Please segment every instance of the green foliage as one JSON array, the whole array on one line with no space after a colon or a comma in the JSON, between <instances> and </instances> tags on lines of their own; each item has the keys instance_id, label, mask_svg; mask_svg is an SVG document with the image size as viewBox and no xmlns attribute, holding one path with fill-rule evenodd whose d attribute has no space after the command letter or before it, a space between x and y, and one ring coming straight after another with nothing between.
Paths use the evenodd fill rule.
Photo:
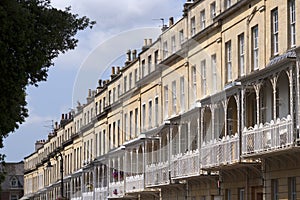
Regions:
<instances>
[{"instance_id":1,"label":"green foliage","mask_svg":"<svg viewBox=\"0 0 300 200\"><path fill-rule=\"evenodd\" d=\"M4 182L6 174L5 167L5 155L1 154L0 155L0 194L2 190L1 184Z\"/></svg>"},{"instance_id":2,"label":"green foliage","mask_svg":"<svg viewBox=\"0 0 300 200\"><path fill-rule=\"evenodd\" d=\"M18 125L22 123L28 115L28 111L26 107L25 93L27 85L32 85L37 86L39 81L46 81L49 67L53 65L52 60L62 53L75 48L78 40L74 37L78 30L83 30L88 27L92 28L95 22L91 21L86 17L81 17L71 13L69 8L63 11L52 7L49 0L0 0L0 95L0 148L3 148L3 138L7 137L9 133L18 128Z\"/></svg>"}]
</instances>

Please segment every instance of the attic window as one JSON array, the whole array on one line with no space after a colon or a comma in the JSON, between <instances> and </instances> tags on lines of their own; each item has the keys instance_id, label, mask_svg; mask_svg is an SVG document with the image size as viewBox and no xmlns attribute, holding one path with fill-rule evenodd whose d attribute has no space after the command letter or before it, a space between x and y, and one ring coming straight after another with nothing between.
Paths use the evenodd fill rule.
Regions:
<instances>
[{"instance_id":1,"label":"attic window","mask_svg":"<svg viewBox=\"0 0 300 200\"><path fill-rule=\"evenodd\" d=\"M18 181L16 177L13 177L11 180L11 186L13 187L17 187L18 185Z\"/></svg>"}]
</instances>

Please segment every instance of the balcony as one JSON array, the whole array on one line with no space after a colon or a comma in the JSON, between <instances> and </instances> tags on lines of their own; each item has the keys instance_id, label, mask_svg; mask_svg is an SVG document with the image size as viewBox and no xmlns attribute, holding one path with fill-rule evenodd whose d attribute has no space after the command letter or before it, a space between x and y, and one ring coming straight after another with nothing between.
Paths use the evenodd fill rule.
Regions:
<instances>
[{"instance_id":1,"label":"balcony","mask_svg":"<svg viewBox=\"0 0 300 200\"><path fill-rule=\"evenodd\" d=\"M82 194L82 200L93 200L93 192L85 192L83 193Z\"/></svg>"},{"instance_id":2,"label":"balcony","mask_svg":"<svg viewBox=\"0 0 300 200\"><path fill-rule=\"evenodd\" d=\"M77 193L72 195L71 196L71 200L82 200L82 196L80 192Z\"/></svg>"},{"instance_id":3,"label":"balcony","mask_svg":"<svg viewBox=\"0 0 300 200\"><path fill-rule=\"evenodd\" d=\"M146 187L151 187L156 186L169 184L169 165L168 161L164 162L161 162L157 164L153 164L149 165L146 166Z\"/></svg>"},{"instance_id":4,"label":"balcony","mask_svg":"<svg viewBox=\"0 0 300 200\"><path fill-rule=\"evenodd\" d=\"M125 193L124 188L125 190L124 185L124 181L117 181L119 182L115 182L109 183L109 198L121 198L123 197Z\"/></svg>"},{"instance_id":5,"label":"balcony","mask_svg":"<svg viewBox=\"0 0 300 200\"><path fill-rule=\"evenodd\" d=\"M82 200L82 198L80 197L71 197L71 200Z\"/></svg>"},{"instance_id":6,"label":"balcony","mask_svg":"<svg viewBox=\"0 0 300 200\"><path fill-rule=\"evenodd\" d=\"M199 161L199 151L198 149L193 151L188 151L187 153L183 154L178 154L172 157L171 170L171 177L174 178L182 178L190 176L194 176L199 175L200 168Z\"/></svg>"},{"instance_id":7,"label":"balcony","mask_svg":"<svg viewBox=\"0 0 300 200\"><path fill-rule=\"evenodd\" d=\"M144 190L144 174L141 174L139 175L126 177L126 193L130 193L139 192Z\"/></svg>"},{"instance_id":8,"label":"balcony","mask_svg":"<svg viewBox=\"0 0 300 200\"><path fill-rule=\"evenodd\" d=\"M202 168L215 168L220 166L221 165L230 165L235 163L239 161L239 151L240 153L239 146L239 137L237 133L235 135L229 136L230 135L225 136L220 140L213 140L207 143L203 143L203 145L201 151L201 160Z\"/></svg>"},{"instance_id":9,"label":"balcony","mask_svg":"<svg viewBox=\"0 0 300 200\"><path fill-rule=\"evenodd\" d=\"M243 132L242 150L242 154L245 156L250 155L277 150L281 150L292 145L294 138L293 133L292 120L290 114L286 118L278 119L277 118L276 122L272 120L270 123L260 124L253 127L245 128Z\"/></svg>"},{"instance_id":10,"label":"balcony","mask_svg":"<svg viewBox=\"0 0 300 200\"><path fill-rule=\"evenodd\" d=\"M95 199L100 200L108 199L107 198L108 194L107 194L108 192L107 187L103 187L99 188L95 188Z\"/></svg>"}]
</instances>

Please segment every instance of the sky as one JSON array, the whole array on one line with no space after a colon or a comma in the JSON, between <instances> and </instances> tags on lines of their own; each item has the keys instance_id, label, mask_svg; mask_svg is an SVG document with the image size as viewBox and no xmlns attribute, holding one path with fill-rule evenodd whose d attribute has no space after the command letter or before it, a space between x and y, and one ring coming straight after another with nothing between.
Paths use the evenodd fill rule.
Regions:
<instances>
[{"instance_id":1,"label":"sky","mask_svg":"<svg viewBox=\"0 0 300 200\"><path fill-rule=\"evenodd\" d=\"M91 29L87 29L78 33L76 37L79 41L78 45L76 49L60 55L54 62L54 66L49 70L47 82L41 82L38 87L29 86L27 89L27 98L29 112L29 116L25 123L21 124L19 129L9 135L4 141L4 148L0 149L0 153L6 155L6 162L18 162L22 160L27 156L34 152L34 145L37 140L46 139L49 132L51 131L53 122L60 120L61 114L70 112L72 108L76 107L78 101L84 104L89 89L95 89L100 78L106 78L110 72L111 66L121 66L125 61L125 55L128 49L135 49L139 50L142 47L144 38L152 38L154 42L161 32L160 29L162 25L160 18L164 18L164 23L167 24L169 17L173 16L176 22L180 17L181 19L184 0L123 0L115 1L93 0L51 0L52 7L63 9L71 5L71 11L82 16L87 16L92 20L96 21L96 25Z\"/></svg>"}]
</instances>

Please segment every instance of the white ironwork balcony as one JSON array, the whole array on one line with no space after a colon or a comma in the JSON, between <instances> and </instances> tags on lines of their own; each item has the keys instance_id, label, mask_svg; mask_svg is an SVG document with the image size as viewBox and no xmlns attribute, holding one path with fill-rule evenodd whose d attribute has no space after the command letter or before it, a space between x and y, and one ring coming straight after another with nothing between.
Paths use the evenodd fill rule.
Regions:
<instances>
[{"instance_id":1,"label":"white ironwork balcony","mask_svg":"<svg viewBox=\"0 0 300 200\"><path fill-rule=\"evenodd\" d=\"M85 200L93 200L93 196L94 192L85 192L83 193L82 194L82 199Z\"/></svg>"},{"instance_id":2,"label":"white ironwork balcony","mask_svg":"<svg viewBox=\"0 0 300 200\"><path fill-rule=\"evenodd\" d=\"M277 119L276 122L272 120L270 123L261 124L259 125L255 125L254 127L244 128L243 133L242 150L242 154L245 155L253 154L265 151L280 149L292 145L294 137L293 136L292 120L290 115L288 115L287 118Z\"/></svg>"},{"instance_id":3,"label":"white ironwork balcony","mask_svg":"<svg viewBox=\"0 0 300 200\"><path fill-rule=\"evenodd\" d=\"M183 177L199 175L200 168L199 161L199 149L193 151L189 151L184 154L181 153L174 156L172 156L171 165L171 177L174 178L183 178Z\"/></svg>"},{"instance_id":4,"label":"white ironwork balcony","mask_svg":"<svg viewBox=\"0 0 300 200\"><path fill-rule=\"evenodd\" d=\"M124 181L117 181L119 182L115 182L109 183L109 197L112 198L119 198L123 197L125 193L124 188L125 190L124 185Z\"/></svg>"},{"instance_id":5,"label":"white ironwork balcony","mask_svg":"<svg viewBox=\"0 0 300 200\"><path fill-rule=\"evenodd\" d=\"M221 165L229 165L235 163L239 161L239 152L240 154L239 145L239 135L236 133L235 135L229 136L230 135L225 136L220 140L213 140L207 143L204 142L201 149L201 160L202 168L208 168L217 167Z\"/></svg>"},{"instance_id":6,"label":"white ironwork balcony","mask_svg":"<svg viewBox=\"0 0 300 200\"><path fill-rule=\"evenodd\" d=\"M164 185L169 184L169 166L168 161L166 162L161 162L157 164L153 164L149 165L146 166L146 187L156 186L160 185Z\"/></svg>"},{"instance_id":7,"label":"white ironwork balcony","mask_svg":"<svg viewBox=\"0 0 300 200\"><path fill-rule=\"evenodd\" d=\"M82 200L82 197L72 197L71 200Z\"/></svg>"},{"instance_id":8,"label":"white ironwork balcony","mask_svg":"<svg viewBox=\"0 0 300 200\"><path fill-rule=\"evenodd\" d=\"M71 195L71 200L82 200L82 192L78 190L72 194Z\"/></svg>"},{"instance_id":9,"label":"white ironwork balcony","mask_svg":"<svg viewBox=\"0 0 300 200\"><path fill-rule=\"evenodd\" d=\"M126 193L136 192L143 191L144 189L144 174L141 174L139 175L126 177Z\"/></svg>"},{"instance_id":10,"label":"white ironwork balcony","mask_svg":"<svg viewBox=\"0 0 300 200\"><path fill-rule=\"evenodd\" d=\"M103 187L99 188L95 188L95 199L100 200L106 200L108 195L108 188L106 187Z\"/></svg>"}]
</instances>

